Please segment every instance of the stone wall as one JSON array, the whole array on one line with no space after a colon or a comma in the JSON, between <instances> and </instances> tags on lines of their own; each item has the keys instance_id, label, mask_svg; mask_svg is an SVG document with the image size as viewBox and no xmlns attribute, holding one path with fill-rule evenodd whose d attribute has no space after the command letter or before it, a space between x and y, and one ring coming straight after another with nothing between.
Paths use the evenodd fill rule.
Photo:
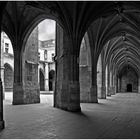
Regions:
<instances>
[{"instance_id":1,"label":"stone wall","mask_svg":"<svg viewBox=\"0 0 140 140\"><path fill-rule=\"evenodd\" d=\"M127 85L130 84L132 85L132 92L138 92L138 77L132 69L128 69L130 70L125 70L121 77L121 85L120 89L121 87L120 91L123 92L127 92Z\"/></svg>"},{"instance_id":2,"label":"stone wall","mask_svg":"<svg viewBox=\"0 0 140 140\"><path fill-rule=\"evenodd\" d=\"M89 71L88 66L84 66L79 68L80 74L79 72L80 76L80 101L83 102L88 102L89 100L89 96L91 84L91 71Z\"/></svg>"}]
</instances>

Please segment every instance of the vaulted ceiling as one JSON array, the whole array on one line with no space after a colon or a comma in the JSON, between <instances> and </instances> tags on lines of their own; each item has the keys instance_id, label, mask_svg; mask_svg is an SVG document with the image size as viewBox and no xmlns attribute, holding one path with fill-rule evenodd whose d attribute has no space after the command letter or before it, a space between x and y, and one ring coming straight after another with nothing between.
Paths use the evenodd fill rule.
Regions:
<instances>
[{"instance_id":1,"label":"vaulted ceiling","mask_svg":"<svg viewBox=\"0 0 140 140\"><path fill-rule=\"evenodd\" d=\"M38 23L47 18L55 19L67 32L73 40L76 40L76 44L80 46L80 44L85 33L87 32L89 39L93 59L97 59L101 52L104 51L105 56L105 65L109 62L111 67L119 72L124 67L127 65L131 65L139 74L140 72L140 39L140 2L122 2L124 1L117 2L111 1L113 2L76 1L28 1L15 2L0 2L0 6L3 10L2 29L7 33L11 40L14 46L19 46L14 49L22 49L18 43L18 45L13 41L18 40L23 44L27 39L33 29Z\"/></svg>"}]
</instances>

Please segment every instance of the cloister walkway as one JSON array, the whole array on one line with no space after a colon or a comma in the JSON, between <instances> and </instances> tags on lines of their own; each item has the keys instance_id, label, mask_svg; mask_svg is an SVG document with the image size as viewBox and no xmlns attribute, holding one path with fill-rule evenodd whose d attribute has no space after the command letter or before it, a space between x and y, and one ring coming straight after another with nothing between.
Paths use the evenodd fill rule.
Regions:
<instances>
[{"instance_id":1,"label":"cloister walkway","mask_svg":"<svg viewBox=\"0 0 140 140\"><path fill-rule=\"evenodd\" d=\"M48 139L52 138L61 139L61 138L66 139L70 138L73 139L82 139L93 138L91 139L101 138L101 139L105 138L109 139L110 138L125 138L129 139L136 138L140 138L140 94L136 93L117 93L117 94L106 98L108 99L99 99L99 104L83 103L81 104L82 112L80 113L74 113L65 111L52 107L52 98L50 94L49 97L48 103L44 103L31 105L17 105L13 106L9 104L7 100L4 103L4 119L6 124L4 130L0 134L0 138L5 139L3 138L13 139L17 138L19 139L23 138L28 139L33 138L41 139L43 138Z\"/></svg>"}]
</instances>

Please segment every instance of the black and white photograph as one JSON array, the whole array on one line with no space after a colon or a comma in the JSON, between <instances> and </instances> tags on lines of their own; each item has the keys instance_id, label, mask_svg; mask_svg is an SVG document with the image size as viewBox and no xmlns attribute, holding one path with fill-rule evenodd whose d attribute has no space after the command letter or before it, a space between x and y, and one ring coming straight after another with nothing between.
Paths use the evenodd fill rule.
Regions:
<instances>
[{"instance_id":1,"label":"black and white photograph","mask_svg":"<svg viewBox=\"0 0 140 140\"><path fill-rule=\"evenodd\" d=\"M140 139L140 1L120 1L115 0L109 1L86 1L74 0L70 1L62 0L58 1L34 0L30 1L0 1L0 69L0 139Z\"/></svg>"}]
</instances>

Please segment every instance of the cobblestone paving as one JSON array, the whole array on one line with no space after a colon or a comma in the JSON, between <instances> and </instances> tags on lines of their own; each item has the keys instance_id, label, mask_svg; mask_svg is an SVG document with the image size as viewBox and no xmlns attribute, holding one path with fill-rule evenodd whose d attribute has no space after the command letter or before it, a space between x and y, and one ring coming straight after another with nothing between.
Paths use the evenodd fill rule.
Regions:
<instances>
[{"instance_id":1,"label":"cobblestone paving","mask_svg":"<svg viewBox=\"0 0 140 140\"><path fill-rule=\"evenodd\" d=\"M81 104L82 112L80 113L73 113L65 111L52 107L52 100L53 96L48 94L48 101L40 104L28 105L16 105L14 106L10 104L8 100L4 100L4 112L5 128L0 134L0 138L5 139L5 138L10 139L16 139L14 138L23 139L21 138L28 139L43 139L41 138L48 139L54 138L59 139L77 139L75 138L82 139L82 138L86 139L90 138L94 139L101 138L99 139L107 138L105 139L113 138L111 139L117 138L121 139L124 138L131 139L136 138L140 138L140 94L134 93L119 93L111 97L107 97L107 99L100 99L98 104Z\"/></svg>"}]
</instances>

